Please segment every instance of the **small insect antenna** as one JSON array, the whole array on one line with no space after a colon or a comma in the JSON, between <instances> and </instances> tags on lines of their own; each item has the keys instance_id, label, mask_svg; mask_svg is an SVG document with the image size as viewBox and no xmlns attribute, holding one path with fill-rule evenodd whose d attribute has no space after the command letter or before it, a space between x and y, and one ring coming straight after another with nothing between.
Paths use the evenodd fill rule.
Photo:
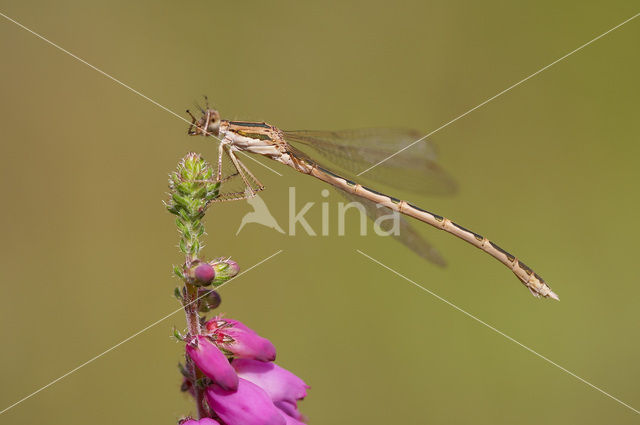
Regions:
<instances>
[{"instance_id":1,"label":"small insect antenna","mask_svg":"<svg viewBox=\"0 0 640 425\"><path fill-rule=\"evenodd\" d=\"M203 95L203 97L205 101L205 105L207 110L211 109L210 108L209 101L207 95Z\"/></svg>"},{"instance_id":2,"label":"small insect antenna","mask_svg":"<svg viewBox=\"0 0 640 425\"><path fill-rule=\"evenodd\" d=\"M195 101L194 100L194 104L197 109L203 114L205 113L205 110Z\"/></svg>"}]
</instances>

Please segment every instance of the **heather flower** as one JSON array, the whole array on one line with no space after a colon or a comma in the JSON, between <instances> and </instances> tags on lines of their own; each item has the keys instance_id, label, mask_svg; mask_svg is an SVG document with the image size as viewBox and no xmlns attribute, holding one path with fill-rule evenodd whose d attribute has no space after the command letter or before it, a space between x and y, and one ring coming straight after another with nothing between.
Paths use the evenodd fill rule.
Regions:
<instances>
[{"instance_id":1,"label":"heather flower","mask_svg":"<svg viewBox=\"0 0 640 425\"><path fill-rule=\"evenodd\" d=\"M220 295L215 291L205 289L211 285L216 288L239 274L239 265L225 256L207 262L199 256L203 245L201 238L205 233L203 221L206 210L219 195L219 183L213 181L214 169L198 154L190 153L181 161L176 172L172 173L169 180L169 198L165 204L168 210L176 216L176 225L180 235L179 248L185 255L184 264L174 267L174 273L185 285L175 289L174 294L184 307L187 323L187 333L173 332L177 339L186 342L186 364L179 366L183 378L181 390L194 396L199 420L188 417L179 420L180 425L304 425L304 418L298 410L297 402L305 397L308 386L294 374L272 363L276 356L275 345L239 321L217 317L208 321L199 313L206 313L220 306Z\"/></svg>"},{"instance_id":2,"label":"heather flower","mask_svg":"<svg viewBox=\"0 0 640 425\"><path fill-rule=\"evenodd\" d=\"M217 317L204 323L207 334L215 343L220 348L231 353L236 357L243 358L250 358L265 362L275 360L276 354L275 346L267 339L260 336L257 333L240 322L235 320Z\"/></svg>"},{"instance_id":3,"label":"heather flower","mask_svg":"<svg viewBox=\"0 0 640 425\"><path fill-rule=\"evenodd\" d=\"M230 364L224 352L228 352L239 358L248 358L265 362L275 360L276 350L272 343L265 338L261 337L255 332L240 322L230 319L215 318L205 323L205 334L196 336L190 340L186 347L187 354L205 375L226 390L237 388L237 378L235 370Z\"/></svg>"},{"instance_id":4,"label":"heather flower","mask_svg":"<svg viewBox=\"0 0 640 425\"><path fill-rule=\"evenodd\" d=\"M282 416L285 418L286 422L287 425L305 425L305 424L302 420L301 415L296 411L296 412L300 418L301 419L297 419L292 416L285 414ZM277 403L276 406L278 406Z\"/></svg>"},{"instance_id":5,"label":"heather flower","mask_svg":"<svg viewBox=\"0 0 640 425\"><path fill-rule=\"evenodd\" d=\"M203 418L199 420L197 420L189 418L180 422L179 421L179 425L221 425L216 421L210 418Z\"/></svg>"},{"instance_id":6,"label":"heather flower","mask_svg":"<svg viewBox=\"0 0 640 425\"><path fill-rule=\"evenodd\" d=\"M300 378L291 372L271 362L262 362L250 359L243 359L239 358L233 360L232 365L239 377L255 384L262 388L270 397L273 403L283 401L290 403L295 407L297 401L306 397L306 389L310 387Z\"/></svg>"},{"instance_id":7,"label":"heather flower","mask_svg":"<svg viewBox=\"0 0 640 425\"><path fill-rule=\"evenodd\" d=\"M287 415L285 415L286 425L305 425L304 422L299 421Z\"/></svg>"},{"instance_id":8,"label":"heather flower","mask_svg":"<svg viewBox=\"0 0 640 425\"><path fill-rule=\"evenodd\" d=\"M224 329L224 328L233 326L244 331L256 333L252 329L245 325L241 322L236 320L222 317L216 317L206 322L206 326L207 330L212 331L216 331L220 329Z\"/></svg>"},{"instance_id":9,"label":"heather flower","mask_svg":"<svg viewBox=\"0 0 640 425\"><path fill-rule=\"evenodd\" d=\"M274 404L281 412L287 421L288 424L303 424L306 419L297 409L297 403L283 400L283 401L274 402Z\"/></svg>"},{"instance_id":10,"label":"heather flower","mask_svg":"<svg viewBox=\"0 0 640 425\"><path fill-rule=\"evenodd\" d=\"M306 397L306 392L309 387L304 381L291 372L271 362L275 357L275 347L270 342L242 323L236 320L217 317L206 322L203 327L203 335L195 336L186 346L187 354L197 366L212 382L205 391L205 397L213 412L227 425L250 425L257 424L298 425L304 423L304 418L297 408L297 402ZM235 356L231 362L227 358L227 354Z\"/></svg>"},{"instance_id":11,"label":"heather flower","mask_svg":"<svg viewBox=\"0 0 640 425\"><path fill-rule=\"evenodd\" d=\"M216 385L209 386L205 393L208 404L218 417L228 425L286 425L287 421L279 409L275 406L266 392L258 386L244 379L239 379L238 389L235 391L226 390Z\"/></svg>"},{"instance_id":12,"label":"heather flower","mask_svg":"<svg viewBox=\"0 0 640 425\"><path fill-rule=\"evenodd\" d=\"M237 388L238 384L238 378L235 371L231 366L226 356L205 336L199 335L191 340L186 346L186 350L188 355L203 373L215 383L221 387L228 390L233 390Z\"/></svg>"}]
</instances>

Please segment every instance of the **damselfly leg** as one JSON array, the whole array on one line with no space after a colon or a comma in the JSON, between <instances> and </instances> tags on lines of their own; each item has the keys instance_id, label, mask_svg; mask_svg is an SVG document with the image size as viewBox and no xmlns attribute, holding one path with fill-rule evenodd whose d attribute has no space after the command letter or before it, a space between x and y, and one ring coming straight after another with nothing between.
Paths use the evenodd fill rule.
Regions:
<instances>
[{"instance_id":1,"label":"damselfly leg","mask_svg":"<svg viewBox=\"0 0 640 425\"><path fill-rule=\"evenodd\" d=\"M233 151L227 143L221 143L223 154L226 153L231 160L234 166L245 185L245 189L241 194L238 192L234 192L235 197L225 200L238 200L250 198L256 196L257 192L263 190L264 186L259 182L242 162L238 159ZM219 159L219 164L222 164L222 158Z\"/></svg>"},{"instance_id":2,"label":"damselfly leg","mask_svg":"<svg viewBox=\"0 0 640 425\"><path fill-rule=\"evenodd\" d=\"M265 188L262 184L237 157L232 148L230 141L223 139L219 142L216 176L207 182L216 182L221 184L220 196L211 202L219 202L239 200L255 197L258 192ZM186 111L193 120L187 132L190 135L200 135L217 137L217 129L219 125L220 119L218 114L208 108L209 103L206 97L205 98L207 109L203 111L203 118L199 120L188 110Z\"/></svg>"}]
</instances>

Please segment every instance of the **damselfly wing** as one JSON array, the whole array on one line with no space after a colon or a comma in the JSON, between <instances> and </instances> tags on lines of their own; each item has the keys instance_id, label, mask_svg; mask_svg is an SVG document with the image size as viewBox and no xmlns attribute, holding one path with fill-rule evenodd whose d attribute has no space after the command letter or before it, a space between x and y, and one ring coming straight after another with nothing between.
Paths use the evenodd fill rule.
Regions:
<instances>
[{"instance_id":1,"label":"damselfly wing","mask_svg":"<svg viewBox=\"0 0 640 425\"><path fill-rule=\"evenodd\" d=\"M447 218L421 208L406 201L384 194L346 178L321 165L309 155L294 147L290 142L305 145L332 162L347 170L367 171L371 180L377 179L385 184L409 190L428 191L435 188L442 193L450 193L455 190L455 184L427 153L422 155L396 155L401 146L394 153L389 146L400 143L402 138L397 134L402 134L405 140L411 131L375 130L353 130L336 132L294 131L288 133L266 123L221 120L218 112L207 107L199 121L192 116L193 122L188 131L190 135L214 136L221 141L219 148L219 165L224 156L228 155L246 186L248 195L256 194L248 175L253 177L247 168L237 159L235 152L240 151L262 155L337 187L351 196L361 198L418 220L445 231L484 251L508 267L529 290L536 297L558 298L541 277L519 259L485 237L461 226ZM414 250L417 245L402 241ZM385 166L375 165L384 159ZM222 182L220 170L217 179ZM245 198L238 196L233 199Z\"/></svg>"},{"instance_id":2,"label":"damselfly wing","mask_svg":"<svg viewBox=\"0 0 640 425\"><path fill-rule=\"evenodd\" d=\"M405 217L389 208L364 198L339 189L338 193L348 201L362 205L368 218L374 223L379 223L381 231L388 234L411 250L423 259L442 267L446 265L446 261L439 251L418 232L413 228ZM455 183L442 172L436 174L430 171L422 176L426 183L425 190L426 192L428 184L434 184L440 179L450 184L449 191L435 191L441 194L451 194L455 189ZM361 139L367 144L367 151L376 153L372 158L378 158L383 149L377 150L371 143L374 130L349 130L333 133L349 133L354 135L365 133L368 137ZM289 150L299 158L303 158L326 170L331 168L315 159L311 159L308 155L292 145ZM323 149L322 156L330 160L340 156L335 153L345 145L341 143L336 143L335 147L328 145ZM397 229L390 227L395 225L396 221L383 219L393 213L397 214ZM355 149L357 142L353 139L348 139L352 146L351 154L354 158L357 154ZM392 182L387 182L390 187L402 188L399 179ZM430 164L435 162L435 152L432 145L429 149L431 157ZM401 161L395 160L384 166L397 167ZM372 173L373 180L380 179L384 173ZM383 134L387 137L391 135L382 128ZM312 139L307 138L305 143L310 143ZM402 133L394 139L403 137ZM312 132L318 134L325 132Z\"/></svg>"},{"instance_id":3,"label":"damselfly wing","mask_svg":"<svg viewBox=\"0 0 640 425\"><path fill-rule=\"evenodd\" d=\"M361 176L360 180L374 181L392 188L408 192L432 195L451 195L457 191L457 183L437 162L437 148L431 140L425 140L411 147L411 151L397 153L422 136L417 131L408 129L380 128L333 131L283 131L284 140L303 151L311 150L327 161L330 165L354 176L374 164L384 161Z\"/></svg>"}]
</instances>

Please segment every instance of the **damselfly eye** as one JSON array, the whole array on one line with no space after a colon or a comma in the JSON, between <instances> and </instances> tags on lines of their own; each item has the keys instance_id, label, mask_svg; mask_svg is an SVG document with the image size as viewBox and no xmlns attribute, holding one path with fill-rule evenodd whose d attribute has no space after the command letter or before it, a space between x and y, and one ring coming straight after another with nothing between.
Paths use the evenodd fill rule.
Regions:
<instances>
[{"instance_id":1,"label":"damselfly eye","mask_svg":"<svg viewBox=\"0 0 640 425\"><path fill-rule=\"evenodd\" d=\"M214 136L218 135L221 120L219 114L216 110L208 109L205 114L202 120L202 127L207 127L204 130Z\"/></svg>"}]
</instances>

